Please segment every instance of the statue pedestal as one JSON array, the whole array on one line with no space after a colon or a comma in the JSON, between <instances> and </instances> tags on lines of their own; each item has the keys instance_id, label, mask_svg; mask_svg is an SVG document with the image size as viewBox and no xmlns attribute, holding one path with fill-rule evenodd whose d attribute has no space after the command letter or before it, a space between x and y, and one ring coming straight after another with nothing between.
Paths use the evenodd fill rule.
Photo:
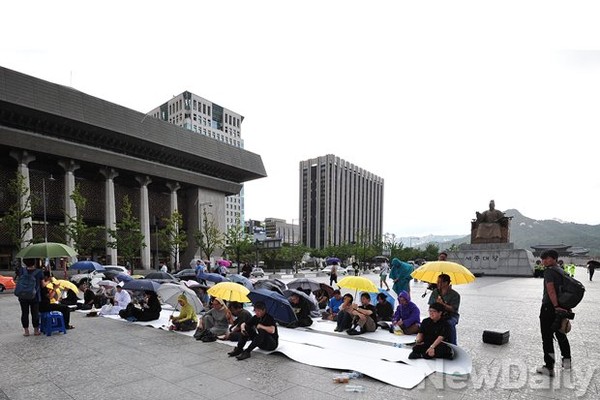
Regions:
<instances>
[{"instance_id":1,"label":"statue pedestal","mask_svg":"<svg viewBox=\"0 0 600 400\"><path fill-rule=\"evenodd\" d=\"M524 249L514 249L514 243L481 243L477 244L461 244L458 251L449 252L448 257L448 261L458 262L470 270L473 274L477 274L501 276L533 276L535 263L535 258L532 252Z\"/></svg>"}]
</instances>

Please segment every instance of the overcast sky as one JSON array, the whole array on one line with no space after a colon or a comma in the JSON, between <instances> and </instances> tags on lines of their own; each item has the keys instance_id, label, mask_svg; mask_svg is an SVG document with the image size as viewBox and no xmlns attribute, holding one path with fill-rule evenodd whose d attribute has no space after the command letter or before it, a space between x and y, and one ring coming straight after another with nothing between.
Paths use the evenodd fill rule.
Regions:
<instances>
[{"instance_id":1,"label":"overcast sky","mask_svg":"<svg viewBox=\"0 0 600 400\"><path fill-rule=\"evenodd\" d=\"M596 2L510 1L303 1L19 1L4 3L0 28L0 65L89 94L144 113L187 90L245 116L241 131L246 149L261 155L269 177L245 184L246 218L277 217L298 223L298 161L332 153L385 179L384 232L404 236L469 233L471 219L494 199L499 210L515 208L530 218L599 224L598 132L600 127L600 13Z\"/></svg>"}]
</instances>

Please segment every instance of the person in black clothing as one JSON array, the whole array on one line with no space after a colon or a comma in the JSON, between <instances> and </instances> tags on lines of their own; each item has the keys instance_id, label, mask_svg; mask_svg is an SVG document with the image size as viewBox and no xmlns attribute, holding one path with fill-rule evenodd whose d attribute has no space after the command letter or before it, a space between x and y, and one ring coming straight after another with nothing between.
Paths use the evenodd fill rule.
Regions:
<instances>
[{"instance_id":1,"label":"person in black clothing","mask_svg":"<svg viewBox=\"0 0 600 400\"><path fill-rule=\"evenodd\" d=\"M24 332L23 336L30 336L29 325L29 315L31 312L31 320L34 330L34 335L40 335L39 322L40 324L39 311L39 305L41 298L41 287L43 276L42 270L35 268L35 259L22 259L26 267L19 267L19 274L15 275L19 277L25 274L30 274L34 275L36 282L36 294L33 299L27 300L19 298L19 300L21 311L21 321Z\"/></svg>"},{"instance_id":2,"label":"person in black clothing","mask_svg":"<svg viewBox=\"0 0 600 400\"><path fill-rule=\"evenodd\" d=\"M409 355L409 359L414 359L421 358L430 359L435 358L452 359L454 355L453 349L443 341L447 339L450 333L450 327L446 320L441 318L444 311L444 306L439 303L434 303L429 306L429 318L424 319L421 323L416 339L416 344Z\"/></svg>"},{"instance_id":3,"label":"person in black clothing","mask_svg":"<svg viewBox=\"0 0 600 400\"><path fill-rule=\"evenodd\" d=\"M377 321L392 321L393 313L394 315L394 310L392 304L387 300L387 296L383 293L379 292L377 296L377 304L375 305L377 317Z\"/></svg>"},{"instance_id":4,"label":"person in black clothing","mask_svg":"<svg viewBox=\"0 0 600 400\"><path fill-rule=\"evenodd\" d=\"M39 307L39 311L43 313L45 312L58 311L62 313L66 329L72 329L75 327L70 324L70 314L71 310L67 305L59 303L51 303L51 299L56 296L52 282L47 284L47 285L41 288L41 299Z\"/></svg>"},{"instance_id":5,"label":"person in black clothing","mask_svg":"<svg viewBox=\"0 0 600 400\"><path fill-rule=\"evenodd\" d=\"M375 307L370 303L371 299L369 293L363 292L360 297L361 306L353 304L350 313L353 318L353 326L346 331L349 335L358 335L367 332L375 332L377 328L377 312Z\"/></svg>"},{"instance_id":6,"label":"person in black clothing","mask_svg":"<svg viewBox=\"0 0 600 400\"><path fill-rule=\"evenodd\" d=\"M310 316L310 305L306 299L295 293L293 293L288 299L294 311L298 321L295 321L284 326L290 328L303 327L312 325L313 322Z\"/></svg>"},{"instance_id":7,"label":"person in black clothing","mask_svg":"<svg viewBox=\"0 0 600 400\"><path fill-rule=\"evenodd\" d=\"M231 357L235 356L239 360L243 360L251 357L251 352L257 347L264 350L271 351L275 350L278 346L278 331L275 321L272 316L267 313L265 303L259 301L254 304L255 315L246 323L242 323L241 327L241 336L235 349L227 354ZM245 350L244 347L249 340L252 342Z\"/></svg>"},{"instance_id":8,"label":"person in black clothing","mask_svg":"<svg viewBox=\"0 0 600 400\"><path fill-rule=\"evenodd\" d=\"M129 304L126 309L119 312L120 317L126 319L134 321L150 321L160 319L161 305L156 293L152 291L145 291L145 300L141 308L137 308L133 303Z\"/></svg>"}]
</instances>

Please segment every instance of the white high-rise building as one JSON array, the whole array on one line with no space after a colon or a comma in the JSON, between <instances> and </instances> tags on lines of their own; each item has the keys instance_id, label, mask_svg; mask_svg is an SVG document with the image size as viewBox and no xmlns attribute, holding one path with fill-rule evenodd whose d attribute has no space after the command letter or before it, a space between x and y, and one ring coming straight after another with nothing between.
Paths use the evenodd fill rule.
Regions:
<instances>
[{"instance_id":1,"label":"white high-rise building","mask_svg":"<svg viewBox=\"0 0 600 400\"><path fill-rule=\"evenodd\" d=\"M187 91L177 95L165 103L150 111L148 115L185 128L192 131L236 147L245 148L241 135L241 127L244 117L237 113ZM227 196L225 200L225 214L226 231L237 223L243 226L244 218L244 202L243 187L239 194Z\"/></svg>"}]
</instances>

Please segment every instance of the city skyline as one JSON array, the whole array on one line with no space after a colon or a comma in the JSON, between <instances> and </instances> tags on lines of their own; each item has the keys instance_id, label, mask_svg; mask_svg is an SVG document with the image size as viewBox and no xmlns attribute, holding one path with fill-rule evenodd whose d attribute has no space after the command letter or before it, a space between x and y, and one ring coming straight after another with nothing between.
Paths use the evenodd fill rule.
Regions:
<instances>
[{"instance_id":1,"label":"city skyline","mask_svg":"<svg viewBox=\"0 0 600 400\"><path fill-rule=\"evenodd\" d=\"M239 1L188 3L175 0L166 8L154 1L120 3L118 11L106 3L65 1L54 2L30 1L7 4L0 33L12 39L0 43L0 65L145 113L186 89L244 115L244 149L262 156L268 177L245 183L245 219L283 218L290 223L299 218L297 162L332 153L385 179L383 230L401 237L468 233L471 219L494 199L499 210L516 209L534 219L558 219L579 223L600 224L595 200L600 194L600 181L595 175L595 136L600 127L595 114L600 102L596 94L600 88L600 31L596 19L600 6L590 1L567 5L552 1L508 1L498 5L473 1L410 3L384 1L369 5L355 1L284 3L269 1L254 3ZM182 12L198 19L198 23L181 23Z\"/></svg>"}]
</instances>

